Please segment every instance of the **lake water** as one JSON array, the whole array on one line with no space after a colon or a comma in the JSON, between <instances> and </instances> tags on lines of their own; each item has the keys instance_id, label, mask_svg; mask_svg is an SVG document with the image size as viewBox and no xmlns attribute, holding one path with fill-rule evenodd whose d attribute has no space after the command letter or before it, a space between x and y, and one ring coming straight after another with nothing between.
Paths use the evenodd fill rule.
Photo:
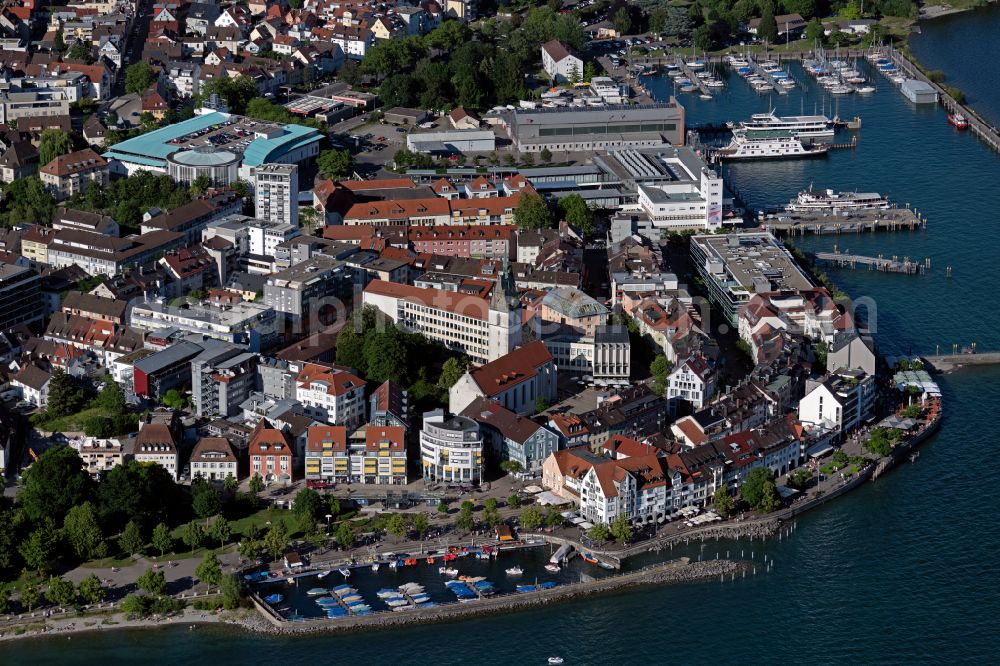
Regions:
<instances>
[{"instance_id":1,"label":"lake water","mask_svg":"<svg viewBox=\"0 0 1000 666\"><path fill-rule=\"evenodd\" d=\"M566 664L710 663L913 664L997 663L1000 573L995 554L1000 545L1000 525L994 513L1000 470L996 455L1000 434L1000 367L960 371L941 380L946 414L940 433L921 448L919 460L801 519L793 536L764 545L708 543L701 552L708 558L730 547L775 559L773 572L746 580L654 588L575 601L533 611L376 633L282 639L256 637L222 629L138 631L0 645L0 662L9 664L182 663L464 664L541 665L552 653L564 656ZM919 208L930 220L926 231L803 239L807 249L838 247L868 253L932 258L932 271L920 277L845 270L829 272L853 297L868 296L878 305L876 337L883 353L919 353L976 341L981 351L1000 350L1000 314L990 305L1000 256L997 233L1000 204L1000 159L971 136L951 129L941 108L913 108L886 79L876 79L880 90L872 97L840 99L839 115L864 119L857 150L835 151L823 160L731 166L726 172L753 206L782 205L807 186L878 191ZM915 48L934 68L948 64L949 79L1000 117L999 94L1000 12L992 9L927 25ZM768 108L769 100L753 94L741 79L730 77L728 91L710 103L684 95L692 124L738 120ZM782 114L831 107L797 67L793 72L806 89L770 100ZM957 55L968 47L977 58Z\"/></svg>"}]
</instances>

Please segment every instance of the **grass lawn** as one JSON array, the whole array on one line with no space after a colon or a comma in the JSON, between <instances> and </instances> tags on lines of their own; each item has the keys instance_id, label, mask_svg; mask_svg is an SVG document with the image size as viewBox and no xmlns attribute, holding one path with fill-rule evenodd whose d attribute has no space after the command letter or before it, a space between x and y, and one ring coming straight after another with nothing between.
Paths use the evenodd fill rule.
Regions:
<instances>
[{"instance_id":1,"label":"grass lawn","mask_svg":"<svg viewBox=\"0 0 1000 666\"><path fill-rule=\"evenodd\" d=\"M39 429L51 432L74 432L83 431L85 421L95 416L103 416L107 415L107 411L97 407L85 409L75 414L57 418L36 425Z\"/></svg>"},{"instance_id":2,"label":"grass lawn","mask_svg":"<svg viewBox=\"0 0 1000 666\"><path fill-rule=\"evenodd\" d=\"M133 561L131 557L127 555L123 555L116 557L108 557L101 559L88 561L80 565L85 568L100 568L123 567L131 565Z\"/></svg>"}]
</instances>

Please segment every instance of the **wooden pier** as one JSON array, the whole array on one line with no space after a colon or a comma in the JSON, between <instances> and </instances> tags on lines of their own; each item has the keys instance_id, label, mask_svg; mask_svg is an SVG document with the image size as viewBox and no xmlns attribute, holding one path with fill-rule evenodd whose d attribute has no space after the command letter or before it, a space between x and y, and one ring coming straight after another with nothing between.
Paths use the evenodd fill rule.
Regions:
<instances>
[{"instance_id":1,"label":"wooden pier","mask_svg":"<svg viewBox=\"0 0 1000 666\"><path fill-rule=\"evenodd\" d=\"M848 216L818 213L778 212L769 217L760 219L760 225L767 231L794 235L817 234L836 234L884 231L896 231L926 229L927 220L910 208L883 210L864 210L852 211Z\"/></svg>"},{"instance_id":2,"label":"wooden pier","mask_svg":"<svg viewBox=\"0 0 1000 666\"><path fill-rule=\"evenodd\" d=\"M677 57L676 63L684 74L691 82L691 84L697 87L701 95L705 95L712 97L711 92L698 76L696 72L690 68L682 57Z\"/></svg>"},{"instance_id":3,"label":"wooden pier","mask_svg":"<svg viewBox=\"0 0 1000 666\"><path fill-rule=\"evenodd\" d=\"M842 268L853 268L864 267L869 270L883 272L900 273L912 275L922 274L930 269L930 259L915 260L905 257L900 261L898 257L886 258L881 255L877 257L836 252L819 252L814 255L817 260L829 263Z\"/></svg>"}]
</instances>

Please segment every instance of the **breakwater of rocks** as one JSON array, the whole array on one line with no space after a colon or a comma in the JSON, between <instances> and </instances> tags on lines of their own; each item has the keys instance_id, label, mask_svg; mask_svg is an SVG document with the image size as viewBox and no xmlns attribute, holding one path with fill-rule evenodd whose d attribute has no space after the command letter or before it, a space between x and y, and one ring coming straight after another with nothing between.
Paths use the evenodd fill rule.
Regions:
<instances>
[{"instance_id":1,"label":"breakwater of rocks","mask_svg":"<svg viewBox=\"0 0 1000 666\"><path fill-rule=\"evenodd\" d=\"M748 568L747 563L730 560L718 560L695 562L682 558L624 574L561 586L545 591L499 596L462 603L453 603L426 609L416 609L403 612L382 612L366 616L330 619L323 618L290 622L276 617L257 600L252 600L261 612L257 617L243 617L230 622L234 625L250 631L284 635L302 635L319 632L340 632L383 629L418 623L435 623L522 610L568 600L602 594L612 593L634 587L672 584L736 576Z\"/></svg>"}]
</instances>

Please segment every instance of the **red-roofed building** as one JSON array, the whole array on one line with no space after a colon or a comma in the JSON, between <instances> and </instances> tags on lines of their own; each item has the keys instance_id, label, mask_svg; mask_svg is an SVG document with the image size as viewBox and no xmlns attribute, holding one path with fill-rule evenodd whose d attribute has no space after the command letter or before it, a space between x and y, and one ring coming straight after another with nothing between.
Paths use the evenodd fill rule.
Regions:
<instances>
[{"instance_id":1,"label":"red-roofed building","mask_svg":"<svg viewBox=\"0 0 1000 666\"><path fill-rule=\"evenodd\" d=\"M82 150L59 156L40 168L39 175L44 185L57 200L62 200L78 193L84 193L91 184L95 184L99 187L107 187L109 175L108 162L89 147Z\"/></svg>"},{"instance_id":2,"label":"red-roofed building","mask_svg":"<svg viewBox=\"0 0 1000 666\"><path fill-rule=\"evenodd\" d=\"M430 288L423 288L377 280L373 280L365 289L363 295L364 304L376 307L393 321L467 355L476 363L486 363L506 355L521 342L521 308L512 276L508 268L492 289L489 299L482 296Z\"/></svg>"},{"instance_id":3,"label":"red-roofed building","mask_svg":"<svg viewBox=\"0 0 1000 666\"><path fill-rule=\"evenodd\" d=\"M665 519L670 512L671 483L666 468L666 461L655 454L646 455L602 462L593 466L584 476L580 485L580 514L590 522L609 525L619 517L623 517L634 523L643 524Z\"/></svg>"},{"instance_id":4,"label":"red-roofed building","mask_svg":"<svg viewBox=\"0 0 1000 666\"><path fill-rule=\"evenodd\" d=\"M360 483L394 485L408 483L405 428L398 426L381 426L369 425L349 437L347 429L342 426L313 426L308 429L305 464L306 479L313 482L334 483Z\"/></svg>"},{"instance_id":5,"label":"red-roofed building","mask_svg":"<svg viewBox=\"0 0 1000 666\"><path fill-rule=\"evenodd\" d=\"M511 258L511 253L515 227L508 225L441 225L430 227L410 227L408 231L410 246L416 252L421 253L425 252L440 255L480 258Z\"/></svg>"},{"instance_id":6,"label":"red-roofed building","mask_svg":"<svg viewBox=\"0 0 1000 666\"><path fill-rule=\"evenodd\" d=\"M362 424L365 414L365 401L364 396L365 382L345 369L326 366L313 363L305 363L296 376L296 399L301 403L306 414L321 421L336 425L343 425L352 430Z\"/></svg>"},{"instance_id":7,"label":"red-roofed building","mask_svg":"<svg viewBox=\"0 0 1000 666\"><path fill-rule=\"evenodd\" d=\"M265 418L261 418L249 437L248 452L250 463L250 473L251 477L259 474L265 483L269 484L274 482L287 483L293 481L293 448L287 434L275 427Z\"/></svg>"},{"instance_id":8,"label":"red-roofed building","mask_svg":"<svg viewBox=\"0 0 1000 666\"><path fill-rule=\"evenodd\" d=\"M557 372L554 360L544 343L536 340L480 367L468 370L449 390L449 407L452 412L459 413L480 396L495 400L506 408L518 414L529 414L535 412L537 400L542 399L549 405L556 401Z\"/></svg>"}]
</instances>

